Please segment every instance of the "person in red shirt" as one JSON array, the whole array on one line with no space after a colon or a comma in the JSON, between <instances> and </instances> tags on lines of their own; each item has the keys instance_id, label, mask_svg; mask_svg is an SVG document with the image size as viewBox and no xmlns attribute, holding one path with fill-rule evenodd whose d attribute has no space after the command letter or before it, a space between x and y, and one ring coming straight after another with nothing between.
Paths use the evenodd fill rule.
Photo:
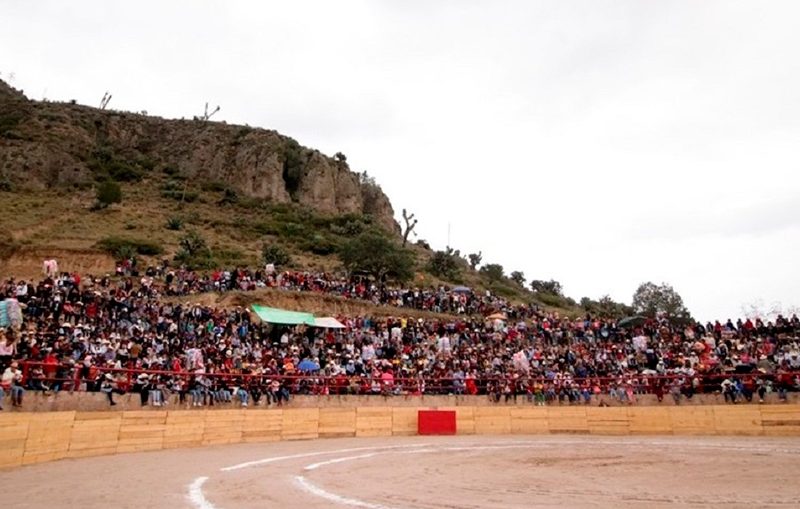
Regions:
<instances>
[{"instance_id":1,"label":"person in red shirt","mask_svg":"<svg viewBox=\"0 0 800 509\"><path fill-rule=\"evenodd\" d=\"M54 379L58 364L58 359L50 348L47 353L43 360L44 367L43 371L45 377L48 381Z\"/></svg>"}]
</instances>

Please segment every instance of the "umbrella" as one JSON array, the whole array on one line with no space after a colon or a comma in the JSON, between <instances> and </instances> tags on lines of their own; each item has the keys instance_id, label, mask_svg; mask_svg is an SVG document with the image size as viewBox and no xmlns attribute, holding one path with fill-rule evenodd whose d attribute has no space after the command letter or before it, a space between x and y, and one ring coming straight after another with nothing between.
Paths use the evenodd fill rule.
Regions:
<instances>
[{"instance_id":1,"label":"umbrella","mask_svg":"<svg viewBox=\"0 0 800 509\"><path fill-rule=\"evenodd\" d=\"M637 315L638 316L632 316L626 317L622 319L618 322L618 327L632 327L644 324L647 319L645 317Z\"/></svg>"},{"instance_id":2,"label":"umbrella","mask_svg":"<svg viewBox=\"0 0 800 509\"><path fill-rule=\"evenodd\" d=\"M314 318L314 327L330 328L334 328L339 329L347 327L333 317L323 317L321 318Z\"/></svg>"},{"instance_id":3,"label":"umbrella","mask_svg":"<svg viewBox=\"0 0 800 509\"><path fill-rule=\"evenodd\" d=\"M486 317L487 320L498 320L505 321L507 318L505 314L501 313L495 313Z\"/></svg>"},{"instance_id":4,"label":"umbrella","mask_svg":"<svg viewBox=\"0 0 800 509\"><path fill-rule=\"evenodd\" d=\"M313 361L308 359L304 359L298 364L297 368L301 371L307 371L305 372L316 371L320 369L319 364Z\"/></svg>"},{"instance_id":5,"label":"umbrella","mask_svg":"<svg viewBox=\"0 0 800 509\"><path fill-rule=\"evenodd\" d=\"M452 292L455 293L471 293L472 291L471 289L465 286L458 286L454 288L453 288Z\"/></svg>"}]
</instances>

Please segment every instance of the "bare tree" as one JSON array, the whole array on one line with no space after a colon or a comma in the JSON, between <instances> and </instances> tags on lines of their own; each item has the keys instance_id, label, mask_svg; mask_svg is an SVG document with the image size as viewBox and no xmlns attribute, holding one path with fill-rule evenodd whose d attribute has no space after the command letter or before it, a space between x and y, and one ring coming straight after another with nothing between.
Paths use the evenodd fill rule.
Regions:
<instances>
[{"instance_id":1,"label":"bare tree","mask_svg":"<svg viewBox=\"0 0 800 509\"><path fill-rule=\"evenodd\" d=\"M213 111L209 112L208 107L208 102L205 103L205 108L203 116L201 118L202 121L207 121L215 114L219 111L220 111L220 107L218 104L216 107Z\"/></svg>"},{"instance_id":2,"label":"bare tree","mask_svg":"<svg viewBox=\"0 0 800 509\"><path fill-rule=\"evenodd\" d=\"M103 96L100 102L100 108L101 110L105 110L109 103L112 97L112 95L107 91L106 91Z\"/></svg>"},{"instance_id":3,"label":"bare tree","mask_svg":"<svg viewBox=\"0 0 800 509\"><path fill-rule=\"evenodd\" d=\"M409 236L413 231L418 222L414 214L408 214L406 209L402 209L402 214L405 224L403 228L403 245L405 248Z\"/></svg>"}]
</instances>

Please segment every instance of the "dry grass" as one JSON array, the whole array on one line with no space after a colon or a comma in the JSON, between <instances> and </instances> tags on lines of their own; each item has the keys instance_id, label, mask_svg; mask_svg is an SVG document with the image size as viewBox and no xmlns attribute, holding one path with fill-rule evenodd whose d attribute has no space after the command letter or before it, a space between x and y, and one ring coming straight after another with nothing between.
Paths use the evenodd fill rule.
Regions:
<instances>
[{"instance_id":1,"label":"dry grass","mask_svg":"<svg viewBox=\"0 0 800 509\"><path fill-rule=\"evenodd\" d=\"M260 263L261 249L264 242L281 244L292 256L292 269L334 271L342 266L335 255L323 256L306 251L295 239L260 233L253 226L267 222L278 223L284 219L267 206L255 206L251 203L219 205L223 192L203 191L193 203L184 203L162 196L161 189L167 179L163 176L152 176L141 182L123 185L123 202L104 210L90 211L94 198L94 190L65 189L30 192L0 192L0 212L15 248L13 253L0 261L0 273L29 278L40 275L42 259L56 257L64 270L75 270L85 274L100 274L114 271L114 259L96 248L97 242L107 237L121 237L156 242L164 251L158 258L170 258L177 252L179 240L187 230L196 230L227 265L255 266ZM480 292L490 289L514 302L530 301L532 297L529 292L509 282L491 283L478 273L465 267L462 274L464 284ZM411 285L421 287L432 287L452 284L420 270ZM350 309L351 304L320 300L320 312L335 313ZM398 313L398 309L377 307L364 303L351 310L360 313L367 311L381 315ZM309 309L306 301L295 305L291 299L266 294L272 299L277 298L287 309ZM417 246L411 246L421 268L431 253ZM578 309L545 306L546 309L576 316L582 312ZM171 218L179 218L183 225L181 230L171 230L166 225ZM304 226L306 233L316 234L313 217ZM319 231L330 238L332 233ZM425 315L404 311L413 316ZM231 297L225 297L228 306Z\"/></svg>"}]
</instances>

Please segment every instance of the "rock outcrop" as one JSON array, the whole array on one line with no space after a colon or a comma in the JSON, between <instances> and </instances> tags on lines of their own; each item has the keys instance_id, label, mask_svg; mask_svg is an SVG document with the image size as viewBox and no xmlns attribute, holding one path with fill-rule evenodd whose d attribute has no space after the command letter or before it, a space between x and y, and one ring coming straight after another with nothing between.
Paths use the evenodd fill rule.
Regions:
<instances>
[{"instance_id":1,"label":"rock outcrop","mask_svg":"<svg viewBox=\"0 0 800 509\"><path fill-rule=\"evenodd\" d=\"M346 162L326 156L316 150L303 147L294 140L271 130L199 120L171 120L135 113L103 110L76 104L32 101L0 80L0 183L31 189L42 189L57 186L86 186L98 180L98 160L140 172L163 172L196 182L218 183L245 196L267 199L279 203L294 202L320 212L334 214L354 213L371 215L377 223L392 231L399 231L390 201L375 183L350 170Z\"/></svg>"}]
</instances>

